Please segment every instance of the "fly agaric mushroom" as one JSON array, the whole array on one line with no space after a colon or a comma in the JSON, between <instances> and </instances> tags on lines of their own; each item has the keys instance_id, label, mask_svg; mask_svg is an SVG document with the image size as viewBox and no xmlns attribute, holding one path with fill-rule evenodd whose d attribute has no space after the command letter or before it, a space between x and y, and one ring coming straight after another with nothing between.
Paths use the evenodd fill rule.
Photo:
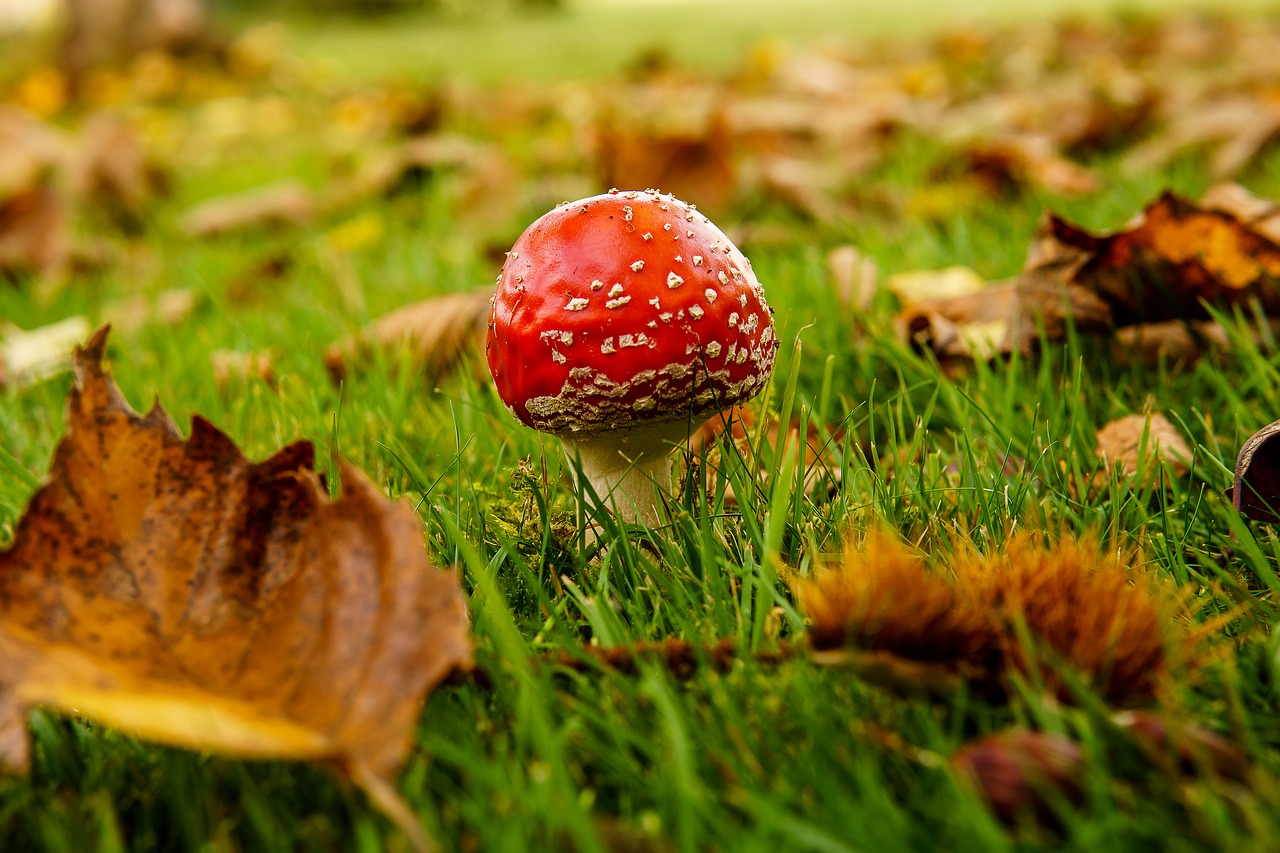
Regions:
<instances>
[{"instance_id":1,"label":"fly agaric mushroom","mask_svg":"<svg viewBox=\"0 0 1280 853\"><path fill-rule=\"evenodd\" d=\"M531 427L559 436L579 458L582 472L601 499L613 501L624 520L653 524L659 519L653 485L666 489L670 482L672 450L715 411L747 401L764 387L773 367L777 345L770 308L748 260L726 235L691 205L654 190L611 192L560 205L534 222L515 242L499 277L488 329L487 358L499 394L514 416Z\"/></svg>"}]
</instances>

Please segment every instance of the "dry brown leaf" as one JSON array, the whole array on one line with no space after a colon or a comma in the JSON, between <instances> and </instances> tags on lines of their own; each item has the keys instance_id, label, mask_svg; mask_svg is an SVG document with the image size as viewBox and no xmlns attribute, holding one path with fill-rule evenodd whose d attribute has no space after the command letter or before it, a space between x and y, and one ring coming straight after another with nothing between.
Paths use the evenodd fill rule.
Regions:
<instances>
[{"instance_id":1,"label":"dry brown leaf","mask_svg":"<svg viewBox=\"0 0 1280 853\"><path fill-rule=\"evenodd\" d=\"M335 382L345 375L352 362L367 359L374 349L393 352L402 347L430 378L439 378L449 371L466 352L477 350L483 346L492 293L490 287L433 297L401 308L378 319L363 333L330 346L325 353L326 365Z\"/></svg>"},{"instance_id":2,"label":"dry brown leaf","mask_svg":"<svg viewBox=\"0 0 1280 853\"><path fill-rule=\"evenodd\" d=\"M1012 322L1019 295L1013 283L987 283L973 271L964 267L952 267L941 270L908 273L892 276L887 284L906 304L893 323L899 339L914 346L932 351L946 368L974 360L988 360L1011 351Z\"/></svg>"},{"instance_id":3,"label":"dry brown leaf","mask_svg":"<svg viewBox=\"0 0 1280 853\"><path fill-rule=\"evenodd\" d=\"M25 331L14 328L7 329L0 322L0 389L7 387L19 387L45 379L69 369L70 356L77 346L90 333L90 324L84 317L76 316L36 329Z\"/></svg>"},{"instance_id":4,"label":"dry brown leaf","mask_svg":"<svg viewBox=\"0 0 1280 853\"><path fill-rule=\"evenodd\" d=\"M1207 209L1167 192L1149 206L1135 224L1110 235L1094 235L1053 216L1042 227L1030 267L1035 269L1041 259L1078 253L1082 259L1064 280L1089 289L1108 305L1115 325L1183 319L1203 319L1206 315L1200 301L1234 304L1257 296L1269 312L1280 313L1280 246L1223 210Z\"/></svg>"},{"instance_id":5,"label":"dry brown leaf","mask_svg":"<svg viewBox=\"0 0 1280 853\"><path fill-rule=\"evenodd\" d=\"M322 206L327 210L340 210L372 197L392 194L412 180L441 170L452 169L473 172L496 167L495 158L502 159L493 149L467 137L454 134L434 134L411 139L376 153L361 163L351 176L335 183L325 194Z\"/></svg>"},{"instance_id":6,"label":"dry brown leaf","mask_svg":"<svg viewBox=\"0 0 1280 853\"><path fill-rule=\"evenodd\" d=\"M1224 327L1215 321L1169 321L1162 323L1143 324L1116 329L1111 352L1119 364L1158 365L1162 359L1174 364L1192 364L1207 352L1215 349L1224 350L1229 347L1230 341Z\"/></svg>"},{"instance_id":7,"label":"dry brown leaf","mask_svg":"<svg viewBox=\"0 0 1280 853\"><path fill-rule=\"evenodd\" d=\"M935 270L921 270L898 273L889 277L885 287L895 294L904 304L925 303L970 295L983 292L989 284L977 272L968 267L958 265Z\"/></svg>"},{"instance_id":8,"label":"dry brown leaf","mask_svg":"<svg viewBox=\"0 0 1280 853\"><path fill-rule=\"evenodd\" d=\"M691 87L654 84L623 93L617 105L602 111L596 129L596 166L600 185L625 189L660 188L712 211L726 211L738 188L739 172L732 151L732 135L716 89L704 86Z\"/></svg>"},{"instance_id":9,"label":"dry brown leaf","mask_svg":"<svg viewBox=\"0 0 1280 853\"><path fill-rule=\"evenodd\" d=\"M72 251L68 212L64 203L53 186L47 183L0 200L0 271L34 272L56 279L65 273L71 260Z\"/></svg>"},{"instance_id":10,"label":"dry brown leaf","mask_svg":"<svg viewBox=\"0 0 1280 853\"><path fill-rule=\"evenodd\" d=\"M64 154L62 137L52 128L24 110L7 104L0 104L0 204L11 197L29 192L34 187L40 185L46 176L58 166Z\"/></svg>"},{"instance_id":11,"label":"dry brown leaf","mask_svg":"<svg viewBox=\"0 0 1280 853\"><path fill-rule=\"evenodd\" d=\"M862 311L869 309L874 296L878 289L879 270L874 260L861 253L857 248L851 245L843 245L832 249L827 255L826 261L828 271L835 286L836 297L840 305Z\"/></svg>"},{"instance_id":12,"label":"dry brown leaf","mask_svg":"<svg viewBox=\"0 0 1280 853\"><path fill-rule=\"evenodd\" d=\"M1141 471L1150 477L1154 468L1164 467L1176 478L1188 473L1192 453L1182 436L1168 419L1160 413L1129 415L1109 422L1097 431L1097 456L1125 477L1137 476Z\"/></svg>"},{"instance_id":13,"label":"dry brown leaf","mask_svg":"<svg viewBox=\"0 0 1280 853\"><path fill-rule=\"evenodd\" d=\"M148 206L167 186L167 173L144 149L137 135L130 125L118 116L103 112L90 117L77 137L69 166L71 189L80 204L90 204L101 210L109 221L135 226L140 224Z\"/></svg>"},{"instance_id":14,"label":"dry brown leaf","mask_svg":"<svg viewBox=\"0 0 1280 853\"><path fill-rule=\"evenodd\" d=\"M1046 136L1027 134L1010 134L971 144L965 152L970 168L992 192L1010 192L1028 185L1064 195L1085 195L1101 189L1101 179L1097 173L1069 159L1057 150L1052 140Z\"/></svg>"},{"instance_id":15,"label":"dry brown leaf","mask_svg":"<svg viewBox=\"0 0 1280 853\"><path fill-rule=\"evenodd\" d=\"M426 838L391 785L408 752L423 699L450 671L470 661L466 611L457 576L429 566L418 517L406 503L390 503L356 467L341 462L342 496L332 501L312 464L312 445L296 442L262 463L250 463L226 436L198 416L186 441L158 405L143 418L131 410L102 366L105 327L75 357L66 433L55 454L48 482L36 492L16 528L12 549L0 554L0 761L20 771L29 765L26 714L37 705L77 714L159 742L249 757L325 761L352 779L421 845Z\"/></svg>"},{"instance_id":16,"label":"dry brown leaf","mask_svg":"<svg viewBox=\"0 0 1280 853\"><path fill-rule=\"evenodd\" d=\"M233 381L257 380L271 387L275 387L275 378L272 353L268 351L246 352L227 350L215 350L210 353L210 360L215 387L224 392Z\"/></svg>"},{"instance_id":17,"label":"dry brown leaf","mask_svg":"<svg viewBox=\"0 0 1280 853\"><path fill-rule=\"evenodd\" d=\"M183 230L194 236L212 236L238 231L269 226L294 226L309 223L318 213L318 205L311 191L295 181L284 181L279 183L209 200L189 210L183 217Z\"/></svg>"},{"instance_id":18,"label":"dry brown leaf","mask_svg":"<svg viewBox=\"0 0 1280 853\"><path fill-rule=\"evenodd\" d=\"M797 211L820 223L830 223L839 219L842 214L832 196L841 174L830 164L809 158L773 155L759 159L757 166L761 187L766 194L789 205Z\"/></svg>"},{"instance_id":19,"label":"dry brown leaf","mask_svg":"<svg viewBox=\"0 0 1280 853\"><path fill-rule=\"evenodd\" d=\"M172 327L184 322L192 316L204 301L204 292L191 288L176 288L159 292L151 296L138 294L111 302L103 306L101 313L102 322L109 324L117 332L128 335L151 323ZM84 334L78 339L83 340Z\"/></svg>"},{"instance_id":20,"label":"dry brown leaf","mask_svg":"<svg viewBox=\"0 0 1280 853\"><path fill-rule=\"evenodd\" d=\"M1202 203L1206 208L1226 213L1273 242L1280 244L1280 204L1273 200L1257 196L1239 184L1230 182L1214 184L1202 197Z\"/></svg>"},{"instance_id":21,"label":"dry brown leaf","mask_svg":"<svg viewBox=\"0 0 1280 853\"><path fill-rule=\"evenodd\" d=\"M1049 226L1043 221L1037 229L1026 266L1014 282L1015 296L1011 326L1011 345L1025 352L1032 351L1041 340L1054 341L1065 338L1070 327L1083 332L1101 333L1111 330L1113 323L1112 310L1108 303L1091 289L1075 282L1075 277L1088 259L1087 252L1055 242L1048 234Z\"/></svg>"},{"instance_id":22,"label":"dry brown leaf","mask_svg":"<svg viewBox=\"0 0 1280 853\"><path fill-rule=\"evenodd\" d=\"M1230 178L1242 171L1280 131L1280 106L1272 99L1260 98L1253 93L1240 92L1225 96L1209 97L1189 105L1173 119L1168 128L1130 151L1125 160L1125 167L1132 172L1149 171L1165 166L1184 150L1204 146L1211 147L1209 166L1211 174L1218 178Z\"/></svg>"},{"instance_id":23,"label":"dry brown leaf","mask_svg":"<svg viewBox=\"0 0 1280 853\"><path fill-rule=\"evenodd\" d=\"M66 18L60 59L63 70L75 79L95 67L118 62L148 51L184 52L210 42L206 0L66 0Z\"/></svg>"}]
</instances>

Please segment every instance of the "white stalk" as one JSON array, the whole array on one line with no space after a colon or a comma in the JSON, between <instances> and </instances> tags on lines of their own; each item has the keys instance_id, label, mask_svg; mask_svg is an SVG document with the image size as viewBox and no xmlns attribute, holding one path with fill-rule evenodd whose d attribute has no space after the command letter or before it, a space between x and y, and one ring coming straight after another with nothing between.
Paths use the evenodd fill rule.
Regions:
<instances>
[{"instance_id":1,"label":"white stalk","mask_svg":"<svg viewBox=\"0 0 1280 853\"><path fill-rule=\"evenodd\" d=\"M617 516L627 523L636 523L655 528L661 521L660 505L671 484L673 445L686 439L689 426L684 422L670 422L630 430L576 438L565 437L566 450L572 459L576 455L582 474L605 506L613 507Z\"/></svg>"}]
</instances>

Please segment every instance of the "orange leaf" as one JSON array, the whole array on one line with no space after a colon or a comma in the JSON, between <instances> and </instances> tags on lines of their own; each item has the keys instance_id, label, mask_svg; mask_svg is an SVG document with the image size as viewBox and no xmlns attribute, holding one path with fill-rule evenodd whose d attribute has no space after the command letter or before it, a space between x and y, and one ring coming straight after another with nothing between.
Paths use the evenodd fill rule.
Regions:
<instances>
[{"instance_id":1,"label":"orange leaf","mask_svg":"<svg viewBox=\"0 0 1280 853\"><path fill-rule=\"evenodd\" d=\"M198 416L186 441L158 405L142 418L130 408L102 366L106 328L76 353L66 435L55 453L49 482L36 492L17 527L13 547L0 558L0 762L22 771L30 761L24 721L31 706L43 706L88 717L156 741L248 757L325 760L352 778L419 843L426 840L389 783L412 745L413 730L424 698L453 668L468 664L470 652L464 599L455 574L434 570L427 560L418 518L407 504L390 503L356 467L342 462L343 495L330 501L306 441L290 445L262 463L250 463L226 435Z\"/></svg>"}]
</instances>

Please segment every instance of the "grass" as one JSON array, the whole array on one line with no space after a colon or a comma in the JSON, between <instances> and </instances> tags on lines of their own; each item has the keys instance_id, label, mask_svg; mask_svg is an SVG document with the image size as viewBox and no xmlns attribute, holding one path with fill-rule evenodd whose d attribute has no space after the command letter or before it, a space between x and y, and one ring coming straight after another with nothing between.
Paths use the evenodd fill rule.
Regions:
<instances>
[{"instance_id":1,"label":"grass","mask_svg":"<svg viewBox=\"0 0 1280 853\"><path fill-rule=\"evenodd\" d=\"M406 15L392 27L372 22L310 18L295 23L292 44L302 57L349 78L420 80L444 77L489 84L520 80L545 83L619 73L649 54L666 55L684 67L725 73L739 64L745 49L756 43L809 44L815 41L857 42L893 37L916 37L960 26L987 26L1074 14L1095 15L1104 12L1135 14L1221 9L1221 4L1206 0L1050 0L1031 9L1015 0L980 0L963 4L939 4L930 0L906 0L891 4L850 3L837 0L702 0L696 3L660 0L568 0L566 13L541 15L471 14L451 20ZM1232 0L1231 9L1256 12L1275 7L1269 0Z\"/></svg>"},{"instance_id":2,"label":"grass","mask_svg":"<svg viewBox=\"0 0 1280 853\"><path fill-rule=\"evenodd\" d=\"M876 308L866 337L855 339L822 266L826 248L852 241L890 272L963 263L996 277L1018 270L1036 219L1047 205L1090 227L1118 226L1165 186L1194 195L1210 183L1203 163L1191 156L1162 171L1129 177L1105 161L1106 190L1082 201L1030 193L926 223L871 215L850 223L790 226L790 240L747 249L776 311L783 346L768 405L844 427L833 497L808 497L785 476L736 509L723 506L723 487L688 481L680 512L645 545L625 530L606 533L612 546L593 562L579 543L557 541L551 516L575 511L560 444L514 424L476 362L431 388L395 356L332 385L323 369L323 348L373 316L422 296L491 281L496 270L483 241L456 225L454 188L446 177L350 214L377 216L384 237L349 255L359 296L335 283L325 223L291 232L194 242L179 235L176 217L187 203L279 173L317 174L302 139L265 152L246 141L235 170L195 166L145 224L141 251L121 265L38 298L27 281L0 287L0 316L30 328L79 312L95 318L118 297L182 286L200 291L204 305L177 329L156 325L112 337L113 374L136 408L158 396L182 425L197 411L224 428L255 459L300 436L348 456L389 491L418 503L434 560L462 567L472 598L477 655L494 684L443 687L430 700L400 789L445 848L460 850L775 850L1268 849L1280 834L1280 720L1275 622L1280 541L1269 527L1242 522L1221 495L1243 439L1280 413L1276 352L1243 336L1233 356L1184 368L1120 366L1099 341L1076 337L1038 358L983 367L957 380L892 337L888 305ZM1259 772L1252 790L1143 772L1097 697L1067 708L1026 687L1002 704L963 692L944 699L901 698L843 671L796 660L773 666L745 658L723 674L707 668L685 681L650 663L636 674L530 666L530 657L593 644L732 638L748 653L801 637L803 621L781 576L836 558L847 535L883 523L924 548L945 551L966 540L997 550L1016 528L1095 533L1101 540L1140 547L1153 569L1191 586L1212 603L1225 584L1249 588L1228 654L1200 683L1179 689L1170 710L1238 741ZM36 713L30 724L36 748L32 778L0 780L0 837L11 850L399 850L404 842L357 794L314 767L241 762L146 745L87 723ZM1079 739L1090 764L1081 806L1062 809L1057 830L1030 825L1008 832L944 764L971 738L1018 723ZM0 394L0 543L8 537L60 434L67 378ZM1167 413L1197 449L1193 474L1139 488L1113 479L1092 492L1094 431L1110 419L1149 408ZM274 350L278 387L247 379L218 388L207 355L212 349ZM456 26L428 36L499 76L510 72L488 52L513 37L510 23L486 30ZM883 186L922 186L930 141L914 138L871 177ZM284 277L235 296L229 282L256 259L283 249L296 259ZM388 55L411 36L368 27L341 37L344 48ZM1258 193L1280 197L1280 157L1271 156L1245 176ZM911 452L920 460L886 475L865 458ZM308 50L327 54L339 37L302 28ZM545 46L572 19L529 25ZM1008 451L1029 463L1011 474L999 464ZM612 67L599 58L571 69L594 74ZM538 210L504 223L507 240ZM754 493L742 470L734 491ZM590 14L639 14L622 6ZM355 74L381 74L377 60Z\"/></svg>"}]
</instances>

